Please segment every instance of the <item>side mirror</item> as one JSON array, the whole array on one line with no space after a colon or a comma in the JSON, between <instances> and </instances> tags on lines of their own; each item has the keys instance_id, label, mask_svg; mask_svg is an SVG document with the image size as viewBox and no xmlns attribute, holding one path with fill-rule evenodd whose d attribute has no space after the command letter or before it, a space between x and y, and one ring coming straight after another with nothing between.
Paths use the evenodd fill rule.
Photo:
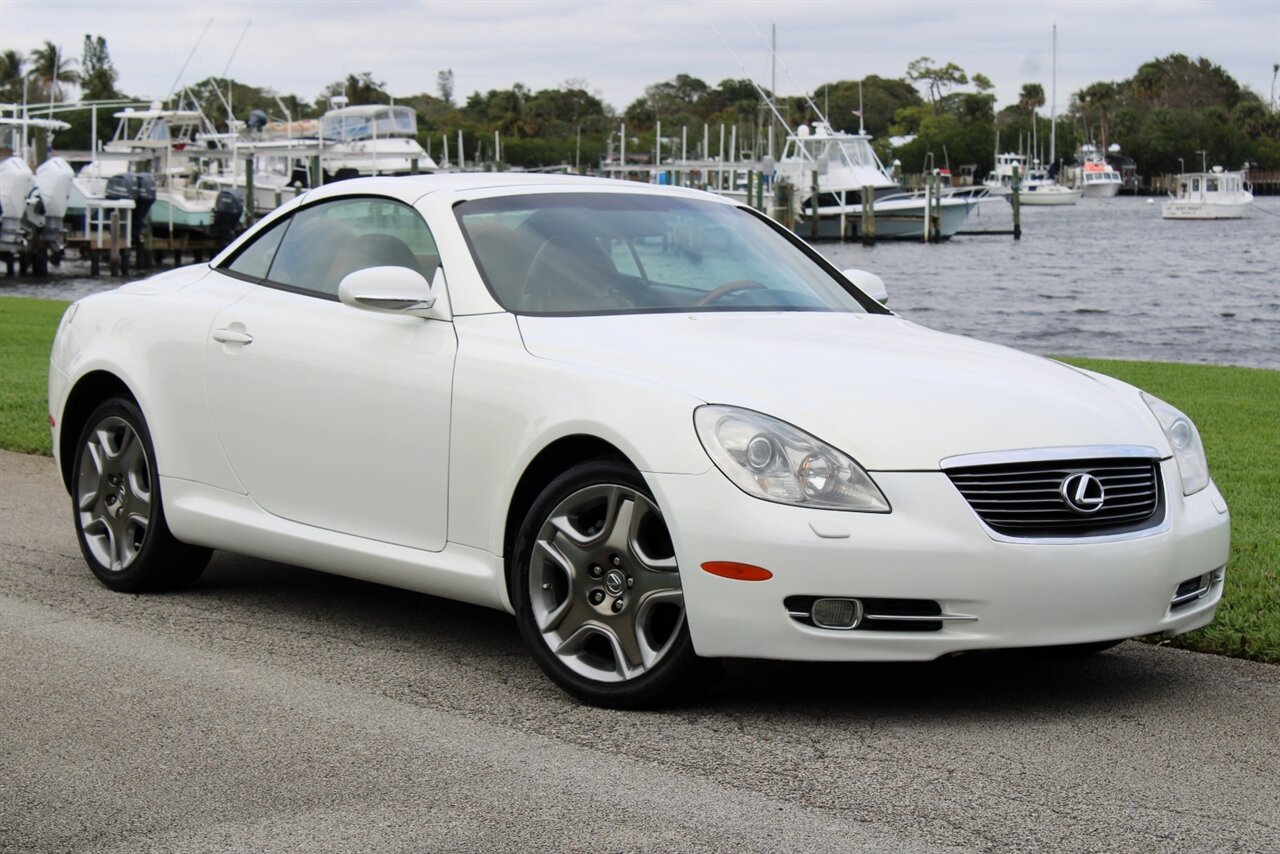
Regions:
<instances>
[{"instance_id":1,"label":"side mirror","mask_svg":"<svg viewBox=\"0 0 1280 854\"><path fill-rule=\"evenodd\" d=\"M423 275L415 270L399 266L380 266L361 269L349 274L341 280L338 293L339 299L343 304L356 308L381 312L440 319L441 313L435 310L438 295Z\"/></svg>"},{"instance_id":2,"label":"side mirror","mask_svg":"<svg viewBox=\"0 0 1280 854\"><path fill-rule=\"evenodd\" d=\"M860 290L882 304L887 305L889 298L885 284L879 276L866 271L855 269L847 269L842 271L843 275Z\"/></svg>"}]
</instances>

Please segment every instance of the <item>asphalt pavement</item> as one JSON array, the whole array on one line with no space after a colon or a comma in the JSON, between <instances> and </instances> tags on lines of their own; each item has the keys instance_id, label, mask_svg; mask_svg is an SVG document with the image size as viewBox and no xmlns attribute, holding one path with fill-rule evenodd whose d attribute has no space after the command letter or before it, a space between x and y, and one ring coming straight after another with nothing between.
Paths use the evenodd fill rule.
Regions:
<instances>
[{"instance_id":1,"label":"asphalt pavement","mask_svg":"<svg viewBox=\"0 0 1280 854\"><path fill-rule=\"evenodd\" d=\"M923 665L815 665L731 661L723 679L695 702L662 712L613 712L583 706L559 692L524 653L513 621L503 613L220 552L196 587L183 593L139 596L109 592L85 568L72 531L69 501L49 459L0 452L0 852L274 851L1024 851L1280 851L1280 668L1129 642L1085 661L999 655Z\"/></svg>"}]
</instances>

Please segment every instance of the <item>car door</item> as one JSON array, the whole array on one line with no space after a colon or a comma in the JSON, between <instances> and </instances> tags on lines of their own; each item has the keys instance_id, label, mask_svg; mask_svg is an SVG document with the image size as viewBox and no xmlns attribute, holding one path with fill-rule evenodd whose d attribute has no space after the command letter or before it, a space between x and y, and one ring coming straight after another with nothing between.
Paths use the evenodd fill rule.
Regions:
<instances>
[{"instance_id":1,"label":"car door","mask_svg":"<svg viewBox=\"0 0 1280 854\"><path fill-rule=\"evenodd\" d=\"M305 206L220 267L218 274L253 280L256 286L215 318L206 347L205 369L210 408L224 452L247 493L269 513L296 522L366 538L433 551L443 549L446 536L451 381L457 346L452 323L353 308L337 301L340 278L360 268L391 265L416 268L431 280L438 262L434 241L421 216L411 207L389 199L356 196Z\"/></svg>"}]
</instances>

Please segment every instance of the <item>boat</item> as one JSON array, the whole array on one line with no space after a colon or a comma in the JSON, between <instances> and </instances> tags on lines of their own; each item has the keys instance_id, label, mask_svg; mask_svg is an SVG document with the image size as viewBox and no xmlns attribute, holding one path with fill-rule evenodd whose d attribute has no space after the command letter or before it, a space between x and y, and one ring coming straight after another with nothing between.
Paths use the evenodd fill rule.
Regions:
<instances>
[{"instance_id":1,"label":"boat","mask_svg":"<svg viewBox=\"0 0 1280 854\"><path fill-rule=\"evenodd\" d=\"M232 190L247 198L250 192L244 164L251 159L254 168L251 206L256 214L265 214L308 189L314 181L310 165L316 161L322 171L322 182L374 175L402 175L435 172L439 167L417 142L417 115L411 107L388 105L346 106L346 98L339 95L332 100L337 106L318 119L271 120L262 110L251 111L245 122L232 122L232 131L224 134L202 133L198 139L229 148L233 155L222 168L214 168L203 176L204 185Z\"/></svg>"},{"instance_id":2,"label":"boat","mask_svg":"<svg viewBox=\"0 0 1280 854\"><path fill-rule=\"evenodd\" d=\"M994 197L1003 197L1011 194L1014 168L1016 165L1020 178L1025 178L1026 173L1025 156L1013 153L996 153L995 169L987 175L982 185L988 191L988 195Z\"/></svg>"},{"instance_id":3,"label":"boat","mask_svg":"<svg viewBox=\"0 0 1280 854\"><path fill-rule=\"evenodd\" d=\"M113 115L118 120L115 134L90 163L81 168L74 181L73 207L83 207L85 201L109 198L108 185L112 176L142 172L154 175L155 198L146 217L152 229L172 235L181 232L227 235L239 225L244 206L232 190L207 176L222 171L224 161L233 156L202 112L196 109L167 109L156 103L143 110L128 108Z\"/></svg>"},{"instance_id":4,"label":"boat","mask_svg":"<svg viewBox=\"0 0 1280 854\"><path fill-rule=\"evenodd\" d=\"M1220 166L1214 166L1212 170L1179 174L1176 190L1162 206L1163 219L1203 220L1216 219L1240 219L1253 200L1252 188L1247 179L1247 171L1226 171Z\"/></svg>"},{"instance_id":5,"label":"boat","mask_svg":"<svg viewBox=\"0 0 1280 854\"><path fill-rule=\"evenodd\" d=\"M809 125L803 124L789 133L782 157L776 162L774 180L786 180L794 186L799 215L796 233L809 234L811 227L808 223L814 207L814 173L817 173L818 237L841 237L841 228L858 228L862 214L861 192L867 187L873 188L877 238L923 238L927 198L924 192L905 191L888 173L871 146L871 137L860 129L857 134L835 130L824 120ZM944 192L932 200L938 212L937 237L945 239L954 235L977 202L975 198Z\"/></svg>"},{"instance_id":6,"label":"boat","mask_svg":"<svg viewBox=\"0 0 1280 854\"><path fill-rule=\"evenodd\" d=\"M417 141L417 116L415 110L409 106L381 105L347 106L347 98L337 95L332 101L336 106L323 114L319 122L318 137L322 150L322 166L328 179L381 175L405 175L415 172L427 173L436 171L439 167Z\"/></svg>"},{"instance_id":7,"label":"boat","mask_svg":"<svg viewBox=\"0 0 1280 854\"><path fill-rule=\"evenodd\" d=\"M1028 167L1025 155L1010 153L1001 153L996 155L996 167L984 180L983 185L992 197L1004 197L1012 203L1012 194L1015 166L1018 173L1019 201L1021 205L1042 206L1075 205L1082 196L1082 191L1058 184L1036 160Z\"/></svg>"},{"instance_id":8,"label":"boat","mask_svg":"<svg viewBox=\"0 0 1280 854\"><path fill-rule=\"evenodd\" d=\"M1073 189L1059 183L1037 161L1033 162L1020 186L1020 204L1034 206L1052 206L1075 205L1083 195L1082 189ZM1012 204L1012 195L1008 199Z\"/></svg>"},{"instance_id":9,"label":"boat","mask_svg":"<svg viewBox=\"0 0 1280 854\"><path fill-rule=\"evenodd\" d=\"M1110 198L1118 194L1122 184L1122 175L1110 165L1096 146L1087 143L1080 146L1077 152L1076 163L1067 170L1070 184L1073 188L1082 190L1084 198Z\"/></svg>"}]
</instances>

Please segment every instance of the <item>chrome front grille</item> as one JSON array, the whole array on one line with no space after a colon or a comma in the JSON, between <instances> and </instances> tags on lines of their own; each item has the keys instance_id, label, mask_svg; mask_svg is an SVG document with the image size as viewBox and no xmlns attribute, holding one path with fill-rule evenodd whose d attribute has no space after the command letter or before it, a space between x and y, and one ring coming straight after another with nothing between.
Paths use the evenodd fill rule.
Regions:
<instances>
[{"instance_id":1,"label":"chrome front grille","mask_svg":"<svg viewBox=\"0 0 1280 854\"><path fill-rule=\"evenodd\" d=\"M986 525L1005 536L1032 538L1074 538L1129 533L1158 525L1164 517L1158 460L1125 457L1042 461L1020 461L946 468L946 474Z\"/></svg>"}]
</instances>

